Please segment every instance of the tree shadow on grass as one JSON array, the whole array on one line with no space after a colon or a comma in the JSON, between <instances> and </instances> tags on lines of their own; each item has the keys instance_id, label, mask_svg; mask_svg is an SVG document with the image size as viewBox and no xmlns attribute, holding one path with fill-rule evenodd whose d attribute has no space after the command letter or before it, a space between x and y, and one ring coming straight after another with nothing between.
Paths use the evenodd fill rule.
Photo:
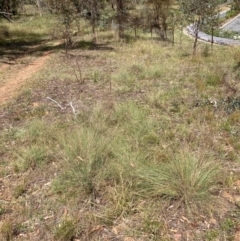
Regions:
<instances>
[{"instance_id":1,"label":"tree shadow on grass","mask_svg":"<svg viewBox=\"0 0 240 241\"><path fill-rule=\"evenodd\" d=\"M46 52L53 51L66 50L65 46L64 41L60 40L51 40L48 35L43 36L39 34L19 31L11 32L11 36L6 36L2 39L0 34L0 63L3 62L7 63L12 61L16 61L19 58L26 56L26 55L31 56L40 56L45 54ZM106 44L98 44L92 41L76 41L73 47L69 49L69 51L78 49L85 50L113 51L114 49Z\"/></svg>"},{"instance_id":2,"label":"tree shadow on grass","mask_svg":"<svg viewBox=\"0 0 240 241\"><path fill-rule=\"evenodd\" d=\"M101 43L100 45L100 43L96 43L93 41L79 41L73 49L79 49L92 50L109 51L113 51L114 49L114 48L110 46L106 43L106 44Z\"/></svg>"},{"instance_id":3,"label":"tree shadow on grass","mask_svg":"<svg viewBox=\"0 0 240 241\"><path fill-rule=\"evenodd\" d=\"M7 30L4 32L0 33L0 61L13 61L25 55L31 54L35 53L33 52L38 49L38 46L44 45L48 40L46 36L41 36L40 34L25 32L27 31L19 31L17 30L9 32Z\"/></svg>"}]
</instances>

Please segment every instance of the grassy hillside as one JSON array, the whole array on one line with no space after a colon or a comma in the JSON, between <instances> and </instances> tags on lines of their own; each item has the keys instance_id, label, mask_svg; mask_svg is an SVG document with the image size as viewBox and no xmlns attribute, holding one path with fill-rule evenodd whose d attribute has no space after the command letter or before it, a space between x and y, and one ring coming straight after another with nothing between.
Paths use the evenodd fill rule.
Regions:
<instances>
[{"instance_id":1,"label":"grassy hillside","mask_svg":"<svg viewBox=\"0 0 240 241\"><path fill-rule=\"evenodd\" d=\"M57 48L43 70L35 74L13 100L1 107L0 134L0 181L1 185L0 208L1 240L125 240L239 240L240 170L240 141L240 93L239 76L240 48L233 47L214 46L214 52L210 53L210 46L200 42L196 56L192 56L192 40L185 35L181 44L177 42L173 48L171 43L148 38L147 34L137 39L129 38L128 43L117 43L112 40L109 32L99 33L97 44L91 42L91 37L86 34L75 39L77 43L66 58L64 51ZM7 48L4 44L1 49L5 54ZM176 42L181 38L177 35Z\"/></svg>"}]
</instances>

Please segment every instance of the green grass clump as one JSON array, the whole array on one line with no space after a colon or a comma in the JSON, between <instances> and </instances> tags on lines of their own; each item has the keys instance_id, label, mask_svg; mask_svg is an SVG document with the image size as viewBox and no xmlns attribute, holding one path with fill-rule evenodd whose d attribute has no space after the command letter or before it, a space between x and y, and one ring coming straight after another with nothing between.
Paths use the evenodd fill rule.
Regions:
<instances>
[{"instance_id":1,"label":"green grass clump","mask_svg":"<svg viewBox=\"0 0 240 241\"><path fill-rule=\"evenodd\" d=\"M13 237L14 233L13 226L12 222L8 221L5 221L2 226L1 229L1 235L3 239L7 241L11 241Z\"/></svg>"},{"instance_id":2,"label":"green grass clump","mask_svg":"<svg viewBox=\"0 0 240 241\"><path fill-rule=\"evenodd\" d=\"M87 195L93 193L101 178L101 172L103 172L103 168L106 163L111 156L110 139L106 138L91 130L87 128L82 127L73 127L75 128L67 133L63 133L59 137L60 144L62 148L62 153L64 161L63 170L60 175L58 179L56 180L54 189L59 192L66 191L73 191L77 189L84 191Z\"/></svg>"},{"instance_id":3,"label":"green grass clump","mask_svg":"<svg viewBox=\"0 0 240 241\"><path fill-rule=\"evenodd\" d=\"M9 241L15 240L13 239L18 236L24 228L24 225L13 220L11 220L7 219L6 221L5 219L1 226L0 233L0 238L3 238L0 240Z\"/></svg>"},{"instance_id":4,"label":"green grass clump","mask_svg":"<svg viewBox=\"0 0 240 241\"><path fill-rule=\"evenodd\" d=\"M13 192L13 196L16 198L17 198L24 194L27 190L27 188L25 184L19 184L18 186L14 188Z\"/></svg>"},{"instance_id":5,"label":"green grass clump","mask_svg":"<svg viewBox=\"0 0 240 241\"><path fill-rule=\"evenodd\" d=\"M131 237L135 240L173 240L181 231L177 226L187 231L191 227L191 240L211 240L225 232L227 237L236 227L230 212L238 206L229 202L223 211L215 198L218 193L218 199L224 201L221 195L225 190L238 198L238 187L234 184L239 178L239 97L238 69L240 52L238 48L229 48L225 46L214 46L213 52L203 43L199 43L196 55L192 57L192 40L183 35L182 44L178 43L174 46L166 42L144 39L139 39L128 44L122 43L97 44L89 41L90 35L84 35L66 59L62 50L52 56L56 58L31 80L36 82L27 86L28 90L18 96L17 100L10 103L1 115L4 125L0 134L0 155L3 160L0 165L0 174L5 201L0 206L0 214L4 217L9 215L14 222L5 226L5 236L14 239L14 225L20 216L26 224L25 235L31 235L30 230L40 230L35 239L58 240L103 240L111 237L103 237L107 232L114 239ZM8 40L22 37L17 25L14 33L9 25L0 35L7 39L7 30L10 34ZM219 179L223 169L230 174L229 180ZM34 21L30 24L42 26L43 20L37 17L38 24ZM46 98L50 97L58 102L63 108ZM221 224L220 217L230 221ZM228 84L221 80L225 75ZM215 222L208 222L212 215ZM231 86L237 89L233 94ZM102 232L97 228L105 227ZM229 95L228 101L222 101ZM75 220L65 217L77 217ZM202 228L199 234L199 222ZM193 218L192 211L197 214Z\"/></svg>"},{"instance_id":6,"label":"green grass clump","mask_svg":"<svg viewBox=\"0 0 240 241\"><path fill-rule=\"evenodd\" d=\"M220 169L218 165L211 161L206 161L202 160L187 154L176 157L170 161L168 163L156 166L149 166L145 165L144 167L139 169L138 174L142 181L142 190L146 195L162 197L167 199L180 201L182 203L186 205L186 207L193 207L203 203L209 201L211 196L211 192L217 185L219 181Z\"/></svg>"},{"instance_id":7,"label":"green grass clump","mask_svg":"<svg viewBox=\"0 0 240 241\"><path fill-rule=\"evenodd\" d=\"M26 171L27 170L30 168L34 169L39 167L43 167L46 164L52 161L52 155L49 150L48 147L44 146L33 145L31 146L22 150L18 151L18 153L16 154L18 162L17 163L16 170Z\"/></svg>"},{"instance_id":8,"label":"green grass clump","mask_svg":"<svg viewBox=\"0 0 240 241\"><path fill-rule=\"evenodd\" d=\"M64 220L63 220L55 230L54 233L54 240L59 241L69 241L73 240L75 235L76 235L76 226L73 221L74 220L68 219Z\"/></svg>"}]
</instances>

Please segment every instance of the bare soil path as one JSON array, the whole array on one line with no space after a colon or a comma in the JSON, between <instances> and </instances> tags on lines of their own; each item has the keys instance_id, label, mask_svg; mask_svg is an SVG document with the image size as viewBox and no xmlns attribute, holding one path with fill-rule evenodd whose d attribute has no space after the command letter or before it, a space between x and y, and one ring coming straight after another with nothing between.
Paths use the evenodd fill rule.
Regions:
<instances>
[{"instance_id":1,"label":"bare soil path","mask_svg":"<svg viewBox=\"0 0 240 241\"><path fill-rule=\"evenodd\" d=\"M34 60L25 66L23 65L18 65L17 68L12 67L5 64L0 65L0 106L4 104L11 99L26 81L43 67L45 63L49 58L52 52L51 53L50 51L45 53L40 57L35 58Z\"/></svg>"}]
</instances>

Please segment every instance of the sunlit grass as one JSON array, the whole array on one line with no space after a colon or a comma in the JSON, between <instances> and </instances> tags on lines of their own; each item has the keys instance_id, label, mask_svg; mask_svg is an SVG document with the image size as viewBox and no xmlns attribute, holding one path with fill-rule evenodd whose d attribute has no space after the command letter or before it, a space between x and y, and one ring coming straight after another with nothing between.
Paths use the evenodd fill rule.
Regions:
<instances>
[{"instance_id":1,"label":"sunlit grass","mask_svg":"<svg viewBox=\"0 0 240 241\"><path fill-rule=\"evenodd\" d=\"M45 39L49 38L49 35L51 27L54 21L54 18L49 14L45 15L47 16L42 17L38 15L34 16L30 22L30 17L23 17L19 19L14 23L6 22L8 20L1 20L0 25L0 26L4 26L5 32L1 33L6 35L2 37L7 37L8 40L15 41L24 41L29 42L34 40Z\"/></svg>"},{"instance_id":2,"label":"sunlit grass","mask_svg":"<svg viewBox=\"0 0 240 241\"><path fill-rule=\"evenodd\" d=\"M139 170L139 174L142 179L142 184L145 195L151 195L160 197L165 198L171 200L177 200L184 203L187 208L196 207L194 208L205 207L207 208L206 204L209 203L209 198L211 197L211 193L220 181L220 166L216 164L212 161L198 159L189 155L188 153L184 153L179 156L175 157L167 163L163 165L153 166L144 166Z\"/></svg>"},{"instance_id":3,"label":"sunlit grass","mask_svg":"<svg viewBox=\"0 0 240 241\"><path fill-rule=\"evenodd\" d=\"M0 133L0 151L5 161L0 165L2 178L15 178L19 183L12 193L25 211L32 202L39 210L26 214L26 218L41 225L43 230L53 238L61 240L74 238L76 234L88 235L89 231L102 227L111 229L124 221L128 222L128 226L120 233L126 235L131 233L134 238L143 237L143 240L168 240L169 228L169 221L188 214L192 211L200 216L205 206L209 211L203 214L213 216L220 211L216 198L221 199L220 190L225 188L225 175L220 176L224 171L228 173L230 164L238 165L240 149L238 138L239 130L239 110L229 113L220 105L214 106L212 100L219 102L227 96L231 97L222 80L223 75L227 74L229 80L238 88L238 63L240 59L240 49L215 46L213 53L207 52L205 43L199 43L197 55L192 57L192 41L184 36L182 44L176 43L174 47L170 43L147 39L135 39L128 44L111 42L112 49L91 49L95 45L87 43L88 36L84 36L84 46L71 50L72 56L67 60L62 52L57 53L53 62L49 63L42 72L34 76L26 91L8 108L12 116L19 119L18 125L10 126ZM33 33L45 35L48 30L43 19L36 15L36 22L26 23L29 28L40 27ZM84 79L83 83L78 82L75 75L78 71L76 61L78 61ZM98 37L102 41L109 40L108 31ZM5 235L11 235L11 227L6 223ZM63 108L45 97L50 97L59 103ZM16 26L16 37L22 28ZM171 212L171 208L176 206L180 209ZM24 182L29 179L34 181Z\"/></svg>"}]
</instances>

